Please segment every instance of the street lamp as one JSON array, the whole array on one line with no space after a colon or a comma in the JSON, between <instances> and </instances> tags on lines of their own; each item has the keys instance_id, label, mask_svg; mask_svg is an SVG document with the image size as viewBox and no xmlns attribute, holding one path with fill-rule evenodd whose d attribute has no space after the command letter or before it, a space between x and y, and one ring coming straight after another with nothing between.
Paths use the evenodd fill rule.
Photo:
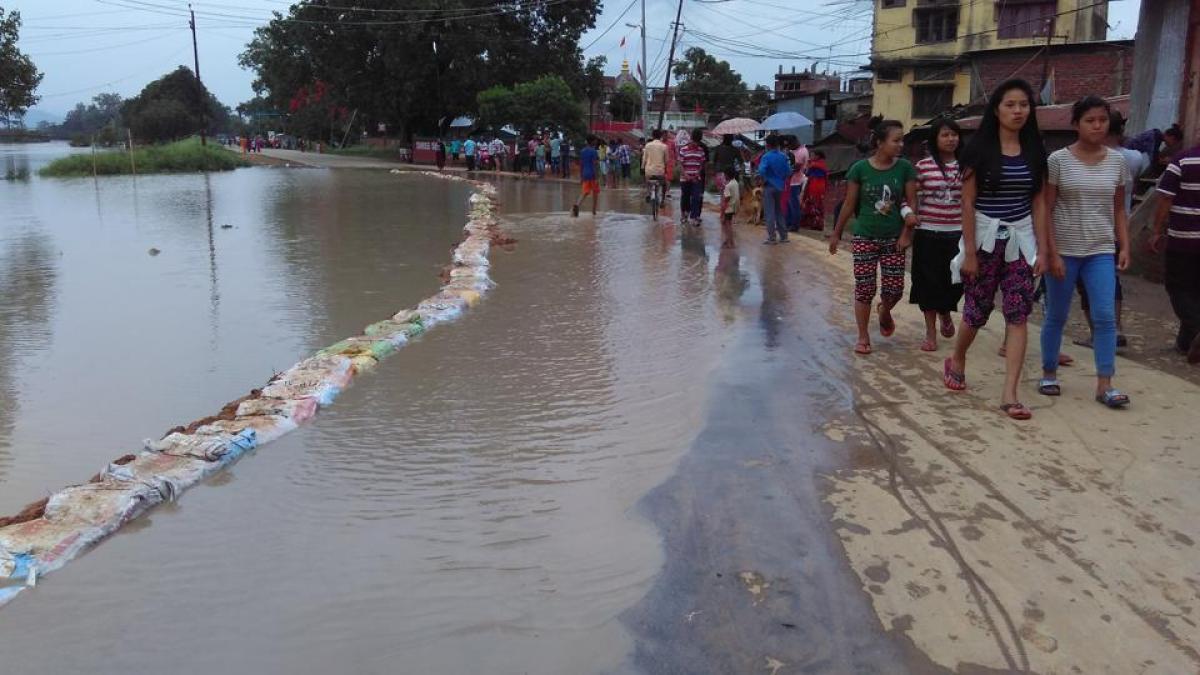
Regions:
<instances>
[{"instance_id":1,"label":"street lamp","mask_svg":"<svg viewBox=\"0 0 1200 675\"><path fill-rule=\"evenodd\" d=\"M648 109L647 97L650 91L647 85L649 64L647 62L646 22L645 9L645 0L642 0L641 6L642 18L640 26L638 24L626 23L626 26L640 29L640 34L642 50L642 55L641 66L642 71L640 84L642 88L641 103L641 108L643 127L643 142L647 142L650 136L649 132Z\"/></svg>"}]
</instances>

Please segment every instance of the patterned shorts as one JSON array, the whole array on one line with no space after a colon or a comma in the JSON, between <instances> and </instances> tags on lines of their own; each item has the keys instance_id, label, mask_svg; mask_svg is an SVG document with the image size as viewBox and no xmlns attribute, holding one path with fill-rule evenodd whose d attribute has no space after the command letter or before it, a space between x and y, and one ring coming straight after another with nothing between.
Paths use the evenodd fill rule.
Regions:
<instances>
[{"instance_id":1,"label":"patterned shorts","mask_svg":"<svg viewBox=\"0 0 1200 675\"><path fill-rule=\"evenodd\" d=\"M1023 256L1012 262L1004 262L1004 241L998 241L992 254L982 250L977 251L978 272L974 277L964 280L964 297L963 318L966 323L975 328L983 328L994 308L996 292L1000 291L1002 298L1002 313L1007 323L1013 325L1024 325L1032 310L1035 287L1032 268Z\"/></svg>"},{"instance_id":2,"label":"patterned shorts","mask_svg":"<svg viewBox=\"0 0 1200 675\"><path fill-rule=\"evenodd\" d=\"M852 252L855 283L855 301L871 304L876 292L877 266L880 272L882 288L880 295L886 301L893 303L898 301L903 296L905 267L905 253L897 250L897 238L873 238L855 235L852 239Z\"/></svg>"}]
</instances>

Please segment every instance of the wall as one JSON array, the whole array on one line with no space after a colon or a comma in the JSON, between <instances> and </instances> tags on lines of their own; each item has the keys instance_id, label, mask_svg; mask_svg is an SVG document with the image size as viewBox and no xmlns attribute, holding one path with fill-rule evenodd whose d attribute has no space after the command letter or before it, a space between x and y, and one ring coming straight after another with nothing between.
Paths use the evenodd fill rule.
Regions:
<instances>
[{"instance_id":1,"label":"wall","mask_svg":"<svg viewBox=\"0 0 1200 675\"><path fill-rule=\"evenodd\" d=\"M1141 5L1135 51L1135 60L1130 121L1127 131L1133 135L1148 128L1165 128L1176 121L1178 115L1185 63L1183 57L1187 40L1190 0L1144 0Z\"/></svg>"},{"instance_id":2,"label":"wall","mask_svg":"<svg viewBox=\"0 0 1200 675\"><path fill-rule=\"evenodd\" d=\"M1070 103L1090 94L1105 96L1129 94L1134 74L1134 50L1130 47L1062 47L1051 51L1049 60L1054 80L1054 103ZM976 91L987 97L994 88L1007 79L1018 77L1029 81L1036 90L1041 89L1045 58L1034 49L971 53L970 58L977 78Z\"/></svg>"},{"instance_id":3,"label":"wall","mask_svg":"<svg viewBox=\"0 0 1200 675\"><path fill-rule=\"evenodd\" d=\"M890 119L895 119L901 122L906 130L918 124L926 123L929 118L918 118L913 116L912 92L914 80L914 70L910 67L902 68L902 79L898 82L880 82L876 80L872 113ZM953 105L966 104L970 100L971 78L969 72L961 68L956 70L953 81L955 87L952 101Z\"/></svg>"}]
</instances>

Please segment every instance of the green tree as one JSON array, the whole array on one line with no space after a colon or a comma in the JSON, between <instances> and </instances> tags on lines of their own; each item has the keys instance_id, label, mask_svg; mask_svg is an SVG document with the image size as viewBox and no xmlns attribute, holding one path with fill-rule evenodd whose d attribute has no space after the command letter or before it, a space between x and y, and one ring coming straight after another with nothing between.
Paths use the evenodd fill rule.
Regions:
<instances>
[{"instance_id":1,"label":"green tree","mask_svg":"<svg viewBox=\"0 0 1200 675\"><path fill-rule=\"evenodd\" d=\"M454 116L475 109L479 92L493 85L510 86L549 74L560 76L573 94L582 98L580 35L594 25L600 6L599 0L561 0L554 2L522 2L463 0L404 0L405 15L375 11L396 9L396 0L357 0L334 10L323 0L299 0L257 32L240 59L240 64L255 71L254 91L279 109L289 111L298 92L319 82L329 83L324 106L358 111L370 129L382 121L405 137L416 130L434 130Z\"/></svg>"},{"instance_id":2,"label":"green tree","mask_svg":"<svg viewBox=\"0 0 1200 675\"><path fill-rule=\"evenodd\" d=\"M123 133L123 122L120 114L124 101L120 95L113 93L103 93L95 96L90 104L78 103L66 116L57 131L63 136L87 139L104 130L108 130L105 134L105 141L111 140L115 142Z\"/></svg>"},{"instance_id":3,"label":"green tree","mask_svg":"<svg viewBox=\"0 0 1200 675\"><path fill-rule=\"evenodd\" d=\"M584 66L583 75L583 89L589 105L588 112L589 123L594 117L596 105L603 97L606 91L606 86L604 70L607 64L607 57L602 55L590 58Z\"/></svg>"},{"instance_id":4,"label":"green tree","mask_svg":"<svg viewBox=\"0 0 1200 675\"><path fill-rule=\"evenodd\" d=\"M519 83L513 87L513 119L522 131L531 131L539 129L554 128L573 133L582 133L585 129L582 110L576 97L567 83L562 77L555 75L546 75L531 81Z\"/></svg>"},{"instance_id":5,"label":"green tree","mask_svg":"<svg viewBox=\"0 0 1200 675\"><path fill-rule=\"evenodd\" d=\"M762 120L769 116L770 112L770 108L773 98L773 92L769 87L759 84L749 94L746 107L742 114L753 119Z\"/></svg>"},{"instance_id":6,"label":"green tree","mask_svg":"<svg viewBox=\"0 0 1200 675\"><path fill-rule=\"evenodd\" d=\"M634 121L638 118L641 108L641 91L638 86L630 82L626 82L616 91L611 94L609 101L609 111L615 120L626 122Z\"/></svg>"},{"instance_id":7,"label":"green tree","mask_svg":"<svg viewBox=\"0 0 1200 675\"><path fill-rule=\"evenodd\" d=\"M698 107L713 117L724 119L741 114L747 106L748 100L746 85L739 74L725 60L720 60L698 47L692 47L685 52L684 59L674 65L673 73L678 82L677 95L681 107L690 109Z\"/></svg>"},{"instance_id":8,"label":"green tree","mask_svg":"<svg viewBox=\"0 0 1200 675\"><path fill-rule=\"evenodd\" d=\"M209 133L215 133L228 129L230 122L230 111L212 96L197 80L189 68L181 66L176 70L149 84L136 96L124 102L119 113L138 141L161 142L174 140L199 132L202 107Z\"/></svg>"},{"instance_id":9,"label":"green tree","mask_svg":"<svg viewBox=\"0 0 1200 675\"><path fill-rule=\"evenodd\" d=\"M29 108L36 104L39 99L35 92L43 77L29 57L20 51L18 46L21 17L18 11L7 12L0 6L0 118L7 127L15 121L19 122Z\"/></svg>"},{"instance_id":10,"label":"green tree","mask_svg":"<svg viewBox=\"0 0 1200 675\"><path fill-rule=\"evenodd\" d=\"M477 96L478 124L485 126L489 126L497 129L514 122L516 109L514 92L510 88L497 85L480 92Z\"/></svg>"}]
</instances>

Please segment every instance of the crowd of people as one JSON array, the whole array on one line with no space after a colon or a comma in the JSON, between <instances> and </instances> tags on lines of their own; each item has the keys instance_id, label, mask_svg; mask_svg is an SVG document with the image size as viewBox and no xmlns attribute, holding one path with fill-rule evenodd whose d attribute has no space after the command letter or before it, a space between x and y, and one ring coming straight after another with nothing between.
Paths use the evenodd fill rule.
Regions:
<instances>
[{"instance_id":1,"label":"crowd of people","mask_svg":"<svg viewBox=\"0 0 1200 675\"><path fill-rule=\"evenodd\" d=\"M1000 409L1012 419L1029 420L1033 413L1021 400L1019 386L1028 339L1027 320L1038 300L1044 301L1045 316L1040 335L1042 371L1036 391L1045 396L1060 396L1064 387L1056 372L1069 359L1061 350L1064 329L1076 289L1085 297L1096 371L1095 400L1112 409L1130 405L1130 397L1114 385L1120 295L1119 273L1129 267L1132 248L1129 227L1131 195L1142 172L1160 157L1160 149L1180 146L1183 134L1176 128L1126 140L1123 119L1104 99L1090 95L1073 105L1072 120L1078 140L1048 155L1036 121L1036 95L1028 83L1014 79L999 86L989 99L977 132L963 146L961 129L951 119L936 120L930 127L929 155L914 165L902 157L904 130L898 121L880 120L871 132L869 157L854 164L847 173L847 193L829 238L829 252L837 253L846 226L851 226L857 355L872 354L870 323L874 300L880 335L890 337L897 328L891 312L904 295L906 251L913 248L911 301L925 314L924 351L936 351L938 337L955 338L952 352L941 365L944 387L958 392L967 388L967 358L979 330L989 321L999 295L1005 330L1006 371ZM1192 364L1200 361L1200 146L1170 159L1156 188L1161 198L1150 246L1166 255L1166 289L1180 322L1176 345ZM772 192L780 189L781 159L760 162L759 173L769 178ZM962 318L957 327L951 317L962 300Z\"/></svg>"},{"instance_id":2,"label":"crowd of people","mask_svg":"<svg viewBox=\"0 0 1200 675\"><path fill-rule=\"evenodd\" d=\"M510 139L506 141L494 136L490 140L474 135L448 141L439 139L435 143L436 165L443 170L448 162L462 163L468 171L505 171L530 176L570 179L575 173L575 167L580 165L583 151L590 146L597 150L598 181L608 187L614 188L632 179L632 168L635 152L627 142L621 139L604 139L590 137L585 140L573 140L569 135L556 132L547 132Z\"/></svg>"}]
</instances>

